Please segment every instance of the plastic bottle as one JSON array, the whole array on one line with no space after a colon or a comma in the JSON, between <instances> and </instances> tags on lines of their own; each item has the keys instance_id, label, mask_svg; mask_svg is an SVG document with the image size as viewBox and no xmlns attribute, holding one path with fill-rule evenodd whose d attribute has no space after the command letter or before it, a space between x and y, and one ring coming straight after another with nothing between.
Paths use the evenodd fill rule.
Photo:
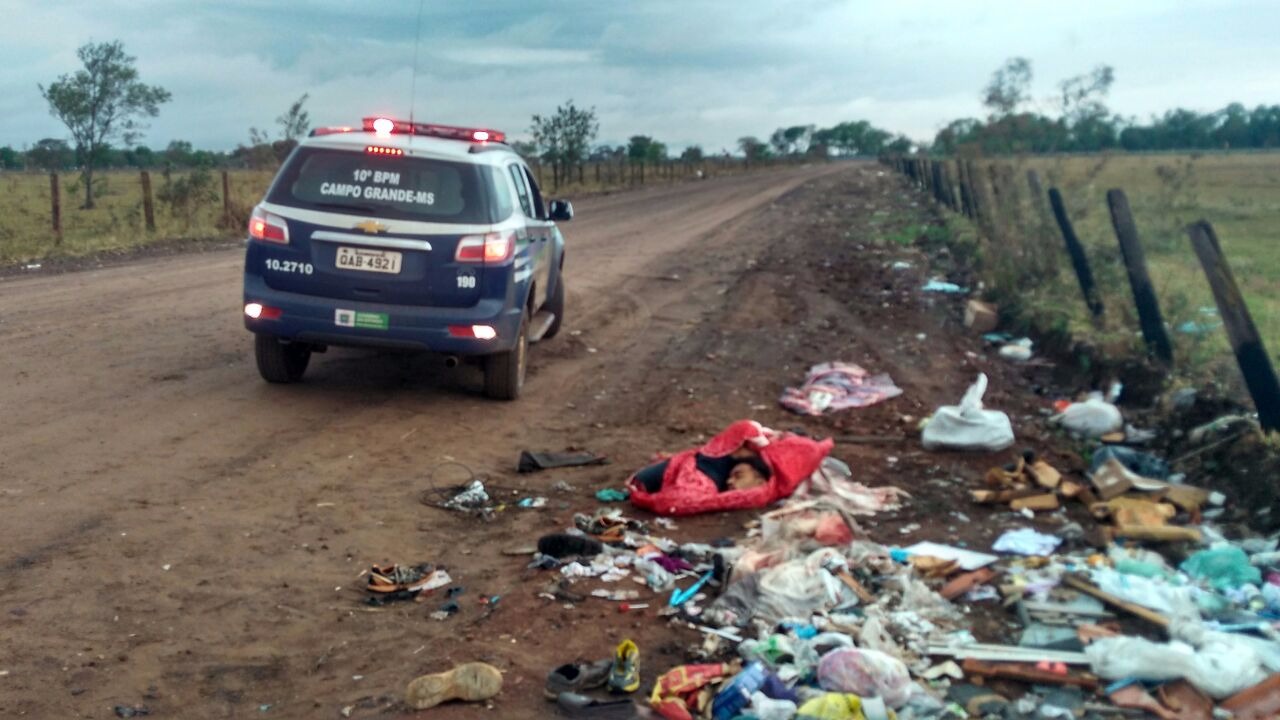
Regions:
<instances>
[{"instance_id":1,"label":"plastic bottle","mask_svg":"<svg viewBox=\"0 0 1280 720\"><path fill-rule=\"evenodd\" d=\"M763 686L766 676L765 666L758 662L751 662L722 689L715 697L712 704L712 717L716 720L730 720L738 715L741 710L751 703L751 696Z\"/></svg>"}]
</instances>

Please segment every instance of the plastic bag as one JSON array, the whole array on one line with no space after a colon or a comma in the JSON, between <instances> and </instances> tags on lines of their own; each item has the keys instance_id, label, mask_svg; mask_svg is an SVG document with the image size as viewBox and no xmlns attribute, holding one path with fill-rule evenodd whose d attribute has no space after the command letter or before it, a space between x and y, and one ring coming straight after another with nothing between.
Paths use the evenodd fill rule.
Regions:
<instances>
[{"instance_id":1,"label":"plastic bag","mask_svg":"<svg viewBox=\"0 0 1280 720\"><path fill-rule=\"evenodd\" d=\"M862 711L862 701L856 694L826 693L819 697L810 700L801 705L798 711L797 720L865 720L865 716Z\"/></svg>"},{"instance_id":2,"label":"plastic bag","mask_svg":"<svg viewBox=\"0 0 1280 720\"><path fill-rule=\"evenodd\" d=\"M1262 658L1248 642L1224 633L1204 633L1204 642L1197 648L1184 642L1158 643L1135 637L1102 638L1093 642L1084 649L1094 672L1105 679L1136 678L1155 681L1185 679L1198 689L1214 698L1221 699L1261 682L1267 677Z\"/></svg>"},{"instance_id":3,"label":"plastic bag","mask_svg":"<svg viewBox=\"0 0 1280 720\"><path fill-rule=\"evenodd\" d=\"M938 409L923 430L922 439L925 449L945 449L999 451L1012 445L1015 439L1009 418L1004 412L983 409L982 398L987 388L988 380L986 374L979 374L977 380L966 392L958 406L943 406Z\"/></svg>"},{"instance_id":4,"label":"plastic bag","mask_svg":"<svg viewBox=\"0 0 1280 720\"><path fill-rule=\"evenodd\" d=\"M1070 431L1087 438L1097 438L1123 429L1123 418L1120 409L1104 400L1096 393L1084 402L1073 403L1052 419Z\"/></svg>"},{"instance_id":5,"label":"plastic bag","mask_svg":"<svg viewBox=\"0 0 1280 720\"><path fill-rule=\"evenodd\" d=\"M1236 588L1246 584L1258 584L1262 581L1261 570L1251 565L1248 555L1239 547L1230 546L1204 550L1195 553L1180 565L1180 569L1196 579L1207 580L1214 589L1221 591Z\"/></svg>"},{"instance_id":6,"label":"plastic bag","mask_svg":"<svg viewBox=\"0 0 1280 720\"><path fill-rule=\"evenodd\" d=\"M792 560L761 571L759 585L759 601L755 611L756 617L775 622L787 618L802 618L810 616L816 611L829 609L842 603L846 594L853 596L843 584L823 568L824 562L841 561L839 553L831 549L824 548L816 551L803 560Z\"/></svg>"},{"instance_id":7,"label":"plastic bag","mask_svg":"<svg viewBox=\"0 0 1280 720\"><path fill-rule=\"evenodd\" d=\"M880 696L890 707L897 708L907 703L912 693L912 681L907 667L899 660L882 652L867 649L845 648L835 650L822 657L819 663L817 675L819 684L822 688L831 691L850 693L860 696Z\"/></svg>"},{"instance_id":8,"label":"plastic bag","mask_svg":"<svg viewBox=\"0 0 1280 720\"><path fill-rule=\"evenodd\" d=\"M751 695L751 714L759 720L790 720L795 717L797 710L796 704L788 700L777 700L769 698L761 692L757 691Z\"/></svg>"}]
</instances>

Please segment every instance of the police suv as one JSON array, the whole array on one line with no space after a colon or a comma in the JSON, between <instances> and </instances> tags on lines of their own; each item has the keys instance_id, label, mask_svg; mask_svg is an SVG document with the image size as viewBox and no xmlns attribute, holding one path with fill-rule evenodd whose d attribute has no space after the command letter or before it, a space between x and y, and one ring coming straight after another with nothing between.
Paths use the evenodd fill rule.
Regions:
<instances>
[{"instance_id":1,"label":"police suv","mask_svg":"<svg viewBox=\"0 0 1280 720\"><path fill-rule=\"evenodd\" d=\"M301 379L312 354L333 345L434 351L443 354L451 367L462 357L479 357L483 363L485 393L492 398L511 400L520 395L526 372L528 344L556 335L564 314L564 240L554 222L572 219L572 205L563 199L545 202L526 164L497 131L365 117L361 127L318 128L292 152L249 221L244 280L244 326L255 334L255 355L260 375L270 383L289 383Z\"/></svg>"}]
</instances>

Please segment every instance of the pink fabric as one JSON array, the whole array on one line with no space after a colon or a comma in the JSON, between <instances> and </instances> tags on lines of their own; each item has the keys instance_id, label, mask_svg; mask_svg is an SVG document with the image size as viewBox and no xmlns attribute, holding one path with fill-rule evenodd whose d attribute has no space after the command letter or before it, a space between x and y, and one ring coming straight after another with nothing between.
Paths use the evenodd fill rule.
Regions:
<instances>
[{"instance_id":1,"label":"pink fabric","mask_svg":"<svg viewBox=\"0 0 1280 720\"><path fill-rule=\"evenodd\" d=\"M761 508L792 494L800 483L815 471L834 445L831 439L817 441L788 433L774 432L753 421L743 420L731 425L701 448L687 450L672 456L664 474L662 487L655 493L650 493L634 478L628 481L631 492L631 502L636 506L661 515L686 515L727 510ZM770 479L762 485L752 488L719 492L713 479L700 472L695 465L697 452L712 457L724 457L745 446L755 449L772 472Z\"/></svg>"}]
</instances>

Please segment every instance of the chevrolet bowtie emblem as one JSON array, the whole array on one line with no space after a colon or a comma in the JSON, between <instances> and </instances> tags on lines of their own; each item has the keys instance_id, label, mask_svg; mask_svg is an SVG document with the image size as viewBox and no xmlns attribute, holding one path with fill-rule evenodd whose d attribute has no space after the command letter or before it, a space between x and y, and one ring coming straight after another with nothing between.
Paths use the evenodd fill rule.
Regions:
<instances>
[{"instance_id":1,"label":"chevrolet bowtie emblem","mask_svg":"<svg viewBox=\"0 0 1280 720\"><path fill-rule=\"evenodd\" d=\"M382 224L372 220L367 220L354 225L353 228L361 230L369 234L376 234L385 232L390 228Z\"/></svg>"}]
</instances>

